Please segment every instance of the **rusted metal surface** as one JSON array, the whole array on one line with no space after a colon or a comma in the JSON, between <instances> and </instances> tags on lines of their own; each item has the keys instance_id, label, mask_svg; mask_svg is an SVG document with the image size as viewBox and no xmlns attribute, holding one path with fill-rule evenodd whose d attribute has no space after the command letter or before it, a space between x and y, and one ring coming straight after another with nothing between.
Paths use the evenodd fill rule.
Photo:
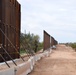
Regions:
<instances>
[{"instance_id":1,"label":"rusted metal surface","mask_svg":"<svg viewBox=\"0 0 76 75\"><path fill-rule=\"evenodd\" d=\"M1 16L2 12L1 10L0 13L0 28L2 28L1 22L2 16L2 14ZM2 35L0 30L0 45L2 42ZM2 1L0 0L0 9L2 10ZM2 53L2 50L0 46L0 53ZM2 58L0 57L1 62L2 60Z\"/></svg>"},{"instance_id":2,"label":"rusted metal surface","mask_svg":"<svg viewBox=\"0 0 76 75\"><path fill-rule=\"evenodd\" d=\"M50 36L45 30L44 33L44 41L43 50L46 50L50 48L51 46L51 48L56 46L58 43L54 38L55 37Z\"/></svg>"},{"instance_id":3,"label":"rusted metal surface","mask_svg":"<svg viewBox=\"0 0 76 75\"><path fill-rule=\"evenodd\" d=\"M43 50L45 50L49 48L50 48L50 36L45 30L44 32L44 45Z\"/></svg>"},{"instance_id":4,"label":"rusted metal surface","mask_svg":"<svg viewBox=\"0 0 76 75\"><path fill-rule=\"evenodd\" d=\"M19 52L20 46L20 25L21 15L21 11L20 13L21 7L20 5L17 1L16 4L16 17L17 15L16 20L16 47ZM20 56L15 55L18 57Z\"/></svg>"},{"instance_id":5,"label":"rusted metal surface","mask_svg":"<svg viewBox=\"0 0 76 75\"><path fill-rule=\"evenodd\" d=\"M54 39L51 35L51 46L55 45L54 44Z\"/></svg>"},{"instance_id":6,"label":"rusted metal surface","mask_svg":"<svg viewBox=\"0 0 76 75\"><path fill-rule=\"evenodd\" d=\"M51 46L56 45L59 43L51 36Z\"/></svg>"},{"instance_id":7,"label":"rusted metal surface","mask_svg":"<svg viewBox=\"0 0 76 75\"><path fill-rule=\"evenodd\" d=\"M17 0L0 0L0 27L6 36L9 38L7 39L0 30L0 44L2 44L2 45L7 51L13 59L18 58L19 58L19 54L18 55L17 50L19 53L20 48L20 20L21 16L20 18L21 11L20 13L21 9L19 8L21 7L19 3L18 4ZM6 60L10 60L10 59L7 55L3 50L4 49L0 48L0 53L5 59ZM15 45L13 46L16 47L16 51L15 48L12 48L14 47L10 44L13 43L11 44ZM12 42L11 43L9 42L8 39L10 40ZM1 58L0 61L3 61Z\"/></svg>"}]
</instances>

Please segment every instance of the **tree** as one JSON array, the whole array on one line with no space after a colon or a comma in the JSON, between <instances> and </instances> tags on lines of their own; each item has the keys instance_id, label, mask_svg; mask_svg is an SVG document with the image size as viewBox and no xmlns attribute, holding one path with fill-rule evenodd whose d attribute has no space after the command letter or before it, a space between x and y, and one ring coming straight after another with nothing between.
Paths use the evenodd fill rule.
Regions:
<instances>
[{"instance_id":1,"label":"tree","mask_svg":"<svg viewBox=\"0 0 76 75\"><path fill-rule=\"evenodd\" d=\"M33 43L34 41L34 52L36 53L38 50L39 41L39 37L40 36L36 35L34 37Z\"/></svg>"},{"instance_id":2,"label":"tree","mask_svg":"<svg viewBox=\"0 0 76 75\"><path fill-rule=\"evenodd\" d=\"M39 42L39 38L40 39L38 35L36 35L28 33L27 34L25 33L21 33L20 36L20 46L21 50L24 50L25 47L26 51L27 49L29 53L34 51L36 53L38 50L40 45L38 45L42 43Z\"/></svg>"}]
</instances>

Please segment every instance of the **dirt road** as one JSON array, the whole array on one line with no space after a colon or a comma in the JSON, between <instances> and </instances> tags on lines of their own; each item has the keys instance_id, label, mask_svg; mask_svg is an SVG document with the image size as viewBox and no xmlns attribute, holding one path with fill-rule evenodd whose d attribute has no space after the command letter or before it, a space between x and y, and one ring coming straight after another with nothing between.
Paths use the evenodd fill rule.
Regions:
<instances>
[{"instance_id":1,"label":"dirt road","mask_svg":"<svg viewBox=\"0 0 76 75\"><path fill-rule=\"evenodd\" d=\"M53 50L49 57L43 58L39 61L37 62L34 68L34 70L28 75L76 75L76 53L72 48L68 47L67 47L64 45L58 45L56 50Z\"/></svg>"}]
</instances>

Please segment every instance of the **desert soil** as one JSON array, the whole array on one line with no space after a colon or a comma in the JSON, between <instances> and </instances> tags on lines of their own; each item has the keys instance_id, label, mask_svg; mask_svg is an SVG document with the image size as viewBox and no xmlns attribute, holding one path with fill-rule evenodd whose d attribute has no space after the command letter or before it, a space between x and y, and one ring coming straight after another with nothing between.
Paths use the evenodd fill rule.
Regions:
<instances>
[{"instance_id":1,"label":"desert soil","mask_svg":"<svg viewBox=\"0 0 76 75\"><path fill-rule=\"evenodd\" d=\"M36 62L34 69L29 75L76 75L76 52L70 47L68 47L64 45L58 45L56 50L53 50L51 54L50 52L50 56L48 57L43 58L40 60Z\"/></svg>"}]
</instances>

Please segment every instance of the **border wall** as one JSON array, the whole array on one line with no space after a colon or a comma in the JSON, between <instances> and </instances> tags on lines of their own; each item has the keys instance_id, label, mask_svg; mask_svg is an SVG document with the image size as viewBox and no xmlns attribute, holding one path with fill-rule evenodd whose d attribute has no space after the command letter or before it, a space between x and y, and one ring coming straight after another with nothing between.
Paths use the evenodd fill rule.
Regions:
<instances>
[{"instance_id":1,"label":"border wall","mask_svg":"<svg viewBox=\"0 0 76 75\"><path fill-rule=\"evenodd\" d=\"M20 48L20 26L21 12L20 13L21 9L19 8L21 8L20 4L16 1L18 0L0 0L0 47L2 44L3 47L9 54L13 59L18 58L19 58L19 54L15 51L17 50L19 52ZM2 48L1 46L0 48L0 53L5 59L6 60L10 60L10 59L7 54L6 54ZM2 57L1 59L0 57L0 62L3 61ZM13 46L15 47L16 48L16 50L14 49ZM12 47L11 42L13 45Z\"/></svg>"},{"instance_id":2,"label":"border wall","mask_svg":"<svg viewBox=\"0 0 76 75\"><path fill-rule=\"evenodd\" d=\"M49 48L50 48L50 36L46 31L42 32L44 33L44 43L43 50L45 50Z\"/></svg>"}]
</instances>

